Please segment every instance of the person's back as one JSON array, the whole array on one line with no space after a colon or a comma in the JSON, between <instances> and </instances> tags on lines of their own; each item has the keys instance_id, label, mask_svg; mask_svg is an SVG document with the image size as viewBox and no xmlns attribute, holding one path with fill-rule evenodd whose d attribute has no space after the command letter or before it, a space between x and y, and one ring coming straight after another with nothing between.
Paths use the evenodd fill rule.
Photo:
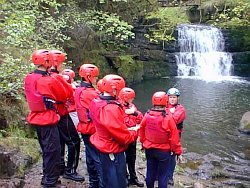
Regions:
<instances>
[{"instance_id":1,"label":"person's back","mask_svg":"<svg viewBox=\"0 0 250 188\"><path fill-rule=\"evenodd\" d=\"M77 129L82 135L86 135L90 136L95 132L95 128L92 121L91 121L89 113L89 107L90 103L93 99L98 97L99 93L94 87L93 85L95 85L99 74L99 70L95 65L91 64L84 64L80 67L79 74L82 79L80 86L76 89L75 98L76 104L76 108L79 119L79 124L77 125Z\"/></svg>"},{"instance_id":2,"label":"person's back","mask_svg":"<svg viewBox=\"0 0 250 188\"><path fill-rule=\"evenodd\" d=\"M92 188L98 187L101 188L103 187L102 174L101 168L100 161L97 150L90 142L90 136L95 133L95 127L91 118L89 110L90 103L93 99L98 97L99 91L95 89L93 85L95 85L97 81L99 73L99 68L92 64L82 64L79 70L79 74L82 79L80 86L76 89L75 98L77 114L79 118L79 122L77 126L77 131L81 134L85 147L85 152L86 162L89 178L89 187Z\"/></svg>"},{"instance_id":3,"label":"person's back","mask_svg":"<svg viewBox=\"0 0 250 188\"><path fill-rule=\"evenodd\" d=\"M125 87L120 91L119 96L119 100L121 103L125 113L124 121L128 129L133 129L140 124L143 117L143 115L136 107L133 103L133 101L135 97L135 92L133 89ZM136 149L137 141L133 141L135 142L130 143L128 147L125 151L126 156L126 160L128 171L128 175L127 173L128 179L128 184L131 185L135 185L139 187L143 187L144 183L139 181L138 177L137 177L135 168L136 158Z\"/></svg>"},{"instance_id":4,"label":"person's back","mask_svg":"<svg viewBox=\"0 0 250 188\"><path fill-rule=\"evenodd\" d=\"M51 67L51 63L48 58L49 54L49 50L35 50L32 55L32 59L33 63L38 67L33 73L27 75L24 82L26 98L29 105L30 112L27 117L27 121L34 126L36 130L39 143L42 150L43 166L43 175L41 183L44 188L53 187L59 187L64 188L65 186L61 185L58 180L60 173L59 169L60 153L60 140L59 133L57 128L57 124L60 118L61 117L57 114L56 105L58 95L55 91L55 87L57 82L49 75L47 70Z\"/></svg>"},{"instance_id":5,"label":"person's back","mask_svg":"<svg viewBox=\"0 0 250 188\"><path fill-rule=\"evenodd\" d=\"M124 122L124 111L121 105L117 99L117 97L121 89L125 87L125 82L121 76L115 75L106 75L102 80L102 85L103 95L100 95L100 98L93 100L90 105L90 114L95 126L96 131L90 138L91 143L99 150L100 158L102 165L103 177L104 183L106 188L113 187L119 187L123 188L127 187L126 176L126 164L124 152L130 143L135 141L137 137L137 130L131 130L130 132Z\"/></svg>"},{"instance_id":6,"label":"person's back","mask_svg":"<svg viewBox=\"0 0 250 188\"><path fill-rule=\"evenodd\" d=\"M61 73L61 74L65 80L66 82L70 84L74 92L73 96L72 96L68 99L66 103L67 109L68 113L69 111L69 116L70 116L76 128L77 124L78 126L79 121L76 110L76 106L74 97L75 93L75 91L78 86L76 82L74 82L75 74L75 72L73 70L69 69L64 69Z\"/></svg>"},{"instance_id":7,"label":"person's back","mask_svg":"<svg viewBox=\"0 0 250 188\"><path fill-rule=\"evenodd\" d=\"M129 131L125 123L124 124L124 119L125 113L121 105L118 100L111 96L100 95L98 99L93 100L90 105L90 111L91 117L95 125L96 133L91 137L91 141L96 147L98 149L102 152L107 153L116 153L123 152L128 146L128 144L136 140L137 136L136 131Z\"/></svg>"},{"instance_id":8,"label":"person's back","mask_svg":"<svg viewBox=\"0 0 250 188\"><path fill-rule=\"evenodd\" d=\"M142 143L142 145L146 152L147 164L147 168L146 183L148 188L153 188L156 177L158 175L158 188L165 188L168 183L169 167L169 163L171 158L171 154L174 153L179 156L182 152L182 149L179 138L178 131L176 127L175 122L172 116L166 113L166 105L167 97L165 92L156 92L152 98L152 103L154 107L145 114L143 119L141 123L140 134L140 140Z\"/></svg>"},{"instance_id":9,"label":"person's back","mask_svg":"<svg viewBox=\"0 0 250 188\"><path fill-rule=\"evenodd\" d=\"M50 61L52 62L52 66L50 70L51 77L53 77L57 82L57 87L58 87L57 91L59 94L57 106L57 111L60 116L60 120L57 125L59 130L60 138L61 152L60 171L64 178L73 180L74 181L85 181L84 177L78 174L76 170L78 166L80 149L80 139L74 124L69 114L67 102L73 98L74 91L72 87L58 71L66 58L66 54L58 50L50 50L49 55ZM67 157L67 162L65 166L65 144L68 148Z\"/></svg>"},{"instance_id":10,"label":"person's back","mask_svg":"<svg viewBox=\"0 0 250 188\"><path fill-rule=\"evenodd\" d=\"M54 94L50 92L49 91L48 85L49 85L54 85L53 81L47 72L42 70L37 69L33 71L35 72L29 73L25 78L25 82L24 80L26 98L29 106L30 111L27 117L27 122L30 124L49 125L53 124L53 125L57 124L60 118L56 112L56 110L52 108L53 106L51 102L51 108L46 108L44 101L47 100L56 101ZM41 88L41 87L44 82L47 84L46 88Z\"/></svg>"}]
</instances>

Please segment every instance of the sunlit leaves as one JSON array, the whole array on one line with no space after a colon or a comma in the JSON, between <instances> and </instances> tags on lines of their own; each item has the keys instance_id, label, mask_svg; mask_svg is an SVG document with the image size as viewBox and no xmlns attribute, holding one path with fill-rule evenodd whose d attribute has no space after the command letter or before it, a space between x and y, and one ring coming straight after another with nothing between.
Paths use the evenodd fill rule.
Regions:
<instances>
[{"instance_id":1,"label":"sunlit leaves","mask_svg":"<svg viewBox=\"0 0 250 188\"><path fill-rule=\"evenodd\" d=\"M100 36L102 42L108 44L117 43L115 44L119 45L119 42L126 41L130 38L134 38L134 33L130 30L132 30L133 26L128 24L128 23L120 19L120 17L115 14L110 14L105 12L99 11L89 10L84 13L84 16L86 24L96 32L96 34Z\"/></svg>"},{"instance_id":2,"label":"sunlit leaves","mask_svg":"<svg viewBox=\"0 0 250 188\"><path fill-rule=\"evenodd\" d=\"M167 41L174 40L174 37L172 36L174 29L178 24L183 23L189 23L188 18L186 14L185 9L177 7L173 7L175 8L162 8L157 11L150 13L147 17L147 19L157 20L157 22L153 24L151 28L149 30L148 34L145 35L151 42L158 43L161 41Z\"/></svg>"},{"instance_id":3,"label":"sunlit leaves","mask_svg":"<svg viewBox=\"0 0 250 188\"><path fill-rule=\"evenodd\" d=\"M215 9L216 10L212 16L212 19L214 24L219 26L228 28L229 27L241 26L245 26L249 25L250 21L250 2L248 2L241 0L237 0L239 1L234 1L234 3L232 4L227 4L227 2L226 1L223 7L224 8L218 7L218 5L216 3L213 5Z\"/></svg>"}]
</instances>

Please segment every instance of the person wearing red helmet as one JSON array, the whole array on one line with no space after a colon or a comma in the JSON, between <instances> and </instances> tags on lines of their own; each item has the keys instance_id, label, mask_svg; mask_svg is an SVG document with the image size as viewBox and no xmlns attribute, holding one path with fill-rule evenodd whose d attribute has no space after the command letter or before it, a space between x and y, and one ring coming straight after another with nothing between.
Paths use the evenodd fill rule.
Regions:
<instances>
[{"instance_id":1,"label":"person wearing red helmet","mask_svg":"<svg viewBox=\"0 0 250 188\"><path fill-rule=\"evenodd\" d=\"M102 80L102 84L103 94L100 95L99 98L92 100L89 107L91 117L96 129L96 131L90 138L91 143L98 149L101 163L102 167L104 186L106 188L116 187L123 188L127 188L126 173L126 161L124 153L130 143L135 142L138 136L137 129L138 131L138 126L133 129L129 130L128 129L124 121L125 113L122 106L118 100L118 96L121 89L125 87L125 82L123 78L117 75L110 74L105 76Z\"/></svg>"},{"instance_id":2,"label":"person wearing red helmet","mask_svg":"<svg viewBox=\"0 0 250 188\"><path fill-rule=\"evenodd\" d=\"M93 85L96 85L99 73L99 68L92 64L83 64L79 70L79 74L82 79L80 87L76 89L75 96L76 108L79 120L77 127L78 132L80 132L85 146L85 151L86 163L89 176L89 188L103 187L103 182L101 178L102 177L101 173L102 173L100 164L100 160L96 149L90 142L90 136L95 133L95 127L89 113L89 107L90 103L93 99L98 97L99 93L97 89L95 89Z\"/></svg>"},{"instance_id":3,"label":"person wearing red helmet","mask_svg":"<svg viewBox=\"0 0 250 188\"><path fill-rule=\"evenodd\" d=\"M58 85L61 85L63 89L60 90L61 96L61 102L57 108L58 113L61 117L58 123L58 127L60 136L61 150L61 164L60 166L61 170L61 174L64 178L73 180L74 181L83 181L86 179L77 173L77 169L79 160L80 148L80 138L77 131L72 119L69 114L68 108L68 104L70 100L72 100L74 92L73 88L72 88L71 84L67 83L62 75L57 73L59 73L58 69L59 69L66 58L66 54L58 50L50 50L49 53L49 59L52 64L52 69L51 67L50 72L53 78L58 81ZM65 167L65 143L68 149L67 156L67 164Z\"/></svg>"},{"instance_id":4,"label":"person wearing red helmet","mask_svg":"<svg viewBox=\"0 0 250 188\"><path fill-rule=\"evenodd\" d=\"M183 123L186 117L186 111L183 105L179 104L180 92L178 89L174 88L170 88L167 92L168 100L167 112L171 114L172 114L173 117L175 121L179 133L180 138L183 131ZM174 182L173 177L176 164L176 157L174 154L171 159L171 165L169 179L169 185L174 185Z\"/></svg>"},{"instance_id":5,"label":"person wearing red helmet","mask_svg":"<svg viewBox=\"0 0 250 188\"><path fill-rule=\"evenodd\" d=\"M66 69L62 70L61 74L66 76L64 77L66 81L70 84L73 84L74 83L75 73L73 70L69 69ZM72 87L74 87L73 85Z\"/></svg>"},{"instance_id":6,"label":"person wearing red helmet","mask_svg":"<svg viewBox=\"0 0 250 188\"><path fill-rule=\"evenodd\" d=\"M97 84L97 88L100 93L103 93L102 84L102 79L98 80Z\"/></svg>"},{"instance_id":7,"label":"person wearing red helmet","mask_svg":"<svg viewBox=\"0 0 250 188\"><path fill-rule=\"evenodd\" d=\"M60 173L59 166L60 168L60 141L59 132L57 126L56 126L60 118L60 117L57 113L56 106L59 101L60 103L60 92L57 91L60 90L60 86L56 80L49 75L48 70L52 65L49 59L49 51L44 49L40 49L42 50L37 50L32 53L32 61L36 68L34 72L30 73L25 77L24 81L24 85L26 98L30 111L27 118L28 123L34 126L37 133L38 140L42 151L43 167L43 175L41 183L44 188L53 187L58 187L64 188L65 186L61 185L58 180Z\"/></svg>"},{"instance_id":8,"label":"person wearing red helmet","mask_svg":"<svg viewBox=\"0 0 250 188\"><path fill-rule=\"evenodd\" d=\"M141 121L143 117L143 114L138 110L137 110L136 106L132 103L135 97L135 92L133 89L125 87L120 91L119 95L119 99L123 106L125 113L124 121L128 128L134 127L140 124ZM126 161L128 170L128 174L129 178L128 181L129 185L135 185L139 187L143 187L144 183L139 181L136 175L135 167L136 157L136 141L131 143L125 151L126 157Z\"/></svg>"},{"instance_id":9,"label":"person wearing red helmet","mask_svg":"<svg viewBox=\"0 0 250 188\"><path fill-rule=\"evenodd\" d=\"M177 128L174 120L171 114L170 115L166 113L167 96L165 92L160 91L153 94L152 99L153 108L150 109L144 116L142 121L140 125L140 141L145 149L146 157L147 161L146 184L148 188L154 188L154 183L157 175L158 181L158 188L166 188L168 184L168 179L169 173L171 154L172 152L179 156L182 154L182 149Z\"/></svg>"},{"instance_id":10,"label":"person wearing red helmet","mask_svg":"<svg viewBox=\"0 0 250 188\"><path fill-rule=\"evenodd\" d=\"M75 106L74 96L72 96L72 98L67 101L67 105L69 113L70 116L76 128L77 124L78 126L79 121L76 110L76 104ZM71 85L74 91L78 86L77 87L77 83L74 82L75 72L73 70L69 69L65 69L61 72L61 76L62 74L64 78L67 82L67 83L71 84Z\"/></svg>"}]
</instances>

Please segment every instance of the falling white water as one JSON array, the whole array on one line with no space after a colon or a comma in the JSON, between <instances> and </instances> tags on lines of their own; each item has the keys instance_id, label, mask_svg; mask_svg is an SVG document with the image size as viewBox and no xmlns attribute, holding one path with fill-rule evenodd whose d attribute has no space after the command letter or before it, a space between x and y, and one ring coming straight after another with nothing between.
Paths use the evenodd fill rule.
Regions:
<instances>
[{"instance_id":1,"label":"falling white water","mask_svg":"<svg viewBox=\"0 0 250 188\"><path fill-rule=\"evenodd\" d=\"M217 28L209 26L193 25L180 25L178 28L178 43L180 47L180 52L176 54L176 59L178 68L177 72L178 76L196 76L201 77L207 80L213 80L220 79L223 77L230 76L230 72L232 67L232 57L230 53L223 52L224 50L224 39L221 31Z\"/></svg>"}]
</instances>

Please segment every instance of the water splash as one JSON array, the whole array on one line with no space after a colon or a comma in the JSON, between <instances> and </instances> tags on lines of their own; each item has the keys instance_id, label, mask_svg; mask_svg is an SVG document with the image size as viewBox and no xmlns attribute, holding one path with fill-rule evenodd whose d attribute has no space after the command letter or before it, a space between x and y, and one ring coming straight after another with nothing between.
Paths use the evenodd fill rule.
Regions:
<instances>
[{"instance_id":1,"label":"water splash","mask_svg":"<svg viewBox=\"0 0 250 188\"><path fill-rule=\"evenodd\" d=\"M176 59L178 68L177 72L178 76L197 76L203 79L208 80L221 80L225 77L230 76L232 65L232 57L230 53L224 52L224 39L221 31L217 28L209 26L193 25L180 25L178 28L178 41L180 48L180 52L176 54Z\"/></svg>"}]
</instances>

